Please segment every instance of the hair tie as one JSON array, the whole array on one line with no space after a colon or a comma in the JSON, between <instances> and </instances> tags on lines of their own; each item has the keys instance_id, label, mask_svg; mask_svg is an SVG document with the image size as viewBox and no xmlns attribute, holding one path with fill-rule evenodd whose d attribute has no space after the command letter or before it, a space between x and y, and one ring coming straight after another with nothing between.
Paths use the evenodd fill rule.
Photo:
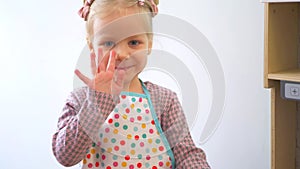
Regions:
<instances>
[{"instance_id":1,"label":"hair tie","mask_svg":"<svg viewBox=\"0 0 300 169\"><path fill-rule=\"evenodd\" d=\"M84 18L85 22L87 20L89 12L90 12L90 8L92 4L94 1L95 0L86 0L83 6L78 12L79 16L83 18Z\"/></svg>"},{"instance_id":2,"label":"hair tie","mask_svg":"<svg viewBox=\"0 0 300 169\"><path fill-rule=\"evenodd\" d=\"M148 1L149 2L151 6L149 7L151 7L152 17L153 17L158 14L158 9L157 4L153 1L155 0L139 0L137 1L139 5L144 6L145 5L145 1Z\"/></svg>"}]
</instances>

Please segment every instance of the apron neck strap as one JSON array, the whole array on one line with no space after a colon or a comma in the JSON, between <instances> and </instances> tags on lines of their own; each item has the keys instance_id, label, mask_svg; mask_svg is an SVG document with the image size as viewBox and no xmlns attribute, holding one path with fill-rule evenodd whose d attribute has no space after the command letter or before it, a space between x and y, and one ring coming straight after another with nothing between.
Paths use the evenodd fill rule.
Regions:
<instances>
[{"instance_id":1,"label":"apron neck strap","mask_svg":"<svg viewBox=\"0 0 300 169\"><path fill-rule=\"evenodd\" d=\"M150 96L149 92L144 83L140 78L139 80L142 86L143 90L147 97L151 97Z\"/></svg>"}]
</instances>

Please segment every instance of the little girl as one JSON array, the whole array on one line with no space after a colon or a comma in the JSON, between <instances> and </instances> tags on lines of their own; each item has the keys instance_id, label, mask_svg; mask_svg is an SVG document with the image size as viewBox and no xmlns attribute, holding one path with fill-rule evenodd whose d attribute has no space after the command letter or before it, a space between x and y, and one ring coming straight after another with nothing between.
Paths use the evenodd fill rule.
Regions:
<instances>
[{"instance_id":1,"label":"little girl","mask_svg":"<svg viewBox=\"0 0 300 169\"><path fill-rule=\"evenodd\" d=\"M182 108L175 93L170 90L149 82L144 82L137 77L144 68L147 61L147 56L151 53L153 36L152 31L152 19L157 13L157 7L158 1L150 0L87 0L79 12L80 16L86 21L87 35L87 40L91 53L91 68L94 76L91 80L76 69L75 74L88 86L74 90L67 99L58 122L58 128L53 137L52 145L55 157L63 166L72 166L80 162L83 169L92 168L116 169L121 168L148 168L152 169L163 168L176 168L183 169L188 168L209 169L205 154L202 149L196 147L192 140Z\"/></svg>"}]
</instances>

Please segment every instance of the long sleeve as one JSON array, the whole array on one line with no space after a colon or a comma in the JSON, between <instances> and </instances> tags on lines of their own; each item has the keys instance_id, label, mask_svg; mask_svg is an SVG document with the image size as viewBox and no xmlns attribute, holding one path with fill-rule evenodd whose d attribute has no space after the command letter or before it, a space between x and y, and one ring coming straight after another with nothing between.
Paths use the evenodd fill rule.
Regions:
<instances>
[{"instance_id":1,"label":"long sleeve","mask_svg":"<svg viewBox=\"0 0 300 169\"><path fill-rule=\"evenodd\" d=\"M194 143L190 134L187 122L180 103L175 93L172 93L170 100L171 104L169 108L168 106L165 114L163 112L161 121L164 132L166 135L169 142L174 155L176 164L176 168L181 169L189 168L206 169L211 169L206 160L206 156L204 152L201 148L196 147Z\"/></svg>"},{"instance_id":2,"label":"long sleeve","mask_svg":"<svg viewBox=\"0 0 300 169\"><path fill-rule=\"evenodd\" d=\"M78 89L71 93L67 99L62 111L62 113L58 121L57 131L54 134L52 140L52 147L54 155L58 161L60 163L65 166L71 166L75 165L81 161L84 157L88 148L92 145L92 143L97 141L95 135L100 127L103 123L109 114L113 109L115 105L110 95L105 93L97 92L86 87Z\"/></svg>"}]
</instances>

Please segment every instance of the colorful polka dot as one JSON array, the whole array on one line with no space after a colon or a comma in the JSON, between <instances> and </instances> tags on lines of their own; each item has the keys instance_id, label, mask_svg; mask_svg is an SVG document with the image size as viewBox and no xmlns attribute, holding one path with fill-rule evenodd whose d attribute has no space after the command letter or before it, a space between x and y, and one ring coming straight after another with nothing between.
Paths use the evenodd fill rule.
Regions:
<instances>
[{"instance_id":1,"label":"colorful polka dot","mask_svg":"<svg viewBox=\"0 0 300 169\"><path fill-rule=\"evenodd\" d=\"M155 125L155 123L153 119L151 122L152 125Z\"/></svg>"},{"instance_id":2,"label":"colorful polka dot","mask_svg":"<svg viewBox=\"0 0 300 169\"><path fill-rule=\"evenodd\" d=\"M105 154L104 156L103 154L101 158L103 159L101 160L103 160L107 159L106 158Z\"/></svg>"},{"instance_id":3,"label":"colorful polka dot","mask_svg":"<svg viewBox=\"0 0 300 169\"><path fill-rule=\"evenodd\" d=\"M137 158L138 156L138 159L142 159L142 154L138 154Z\"/></svg>"},{"instance_id":4,"label":"colorful polka dot","mask_svg":"<svg viewBox=\"0 0 300 169\"><path fill-rule=\"evenodd\" d=\"M120 143L120 145L125 145L126 142L123 140L121 140Z\"/></svg>"},{"instance_id":5,"label":"colorful polka dot","mask_svg":"<svg viewBox=\"0 0 300 169\"><path fill-rule=\"evenodd\" d=\"M131 133L130 135L129 133L127 136L127 139L131 139L132 137Z\"/></svg>"},{"instance_id":6,"label":"colorful polka dot","mask_svg":"<svg viewBox=\"0 0 300 169\"><path fill-rule=\"evenodd\" d=\"M121 116L124 117L122 118L126 120L128 116L125 114Z\"/></svg>"},{"instance_id":7,"label":"colorful polka dot","mask_svg":"<svg viewBox=\"0 0 300 169\"><path fill-rule=\"evenodd\" d=\"M119 151L119 146L115 146L114 149L115 151Z\"/></svg>"},{"instance_id":8,"label":"colorful polka dot","mask_svg":"<svg viewBox=\"0 0 300 169\"><path fill-rule=\"evenodd\" d=\"M164 159L163 158L162 155L159 155L158 158L160 160Z\"/></svg>"},{"instance_id":9,"label":"colorful polka dot","mask_svg":"<svg viewBox=\"0 0 300 169\"><path fill-rule=\"evenodd\" d=\"M117 122L113 125L116 127L119 127L120 124Z\"/></svg>"},{"instance_id":10,"label":"colorful polka dot","mask_svg":"<svg viewBox=\"0 0 300 169\"><path fill-rule=\"evenodd\" d=\"M126 161L130 160L130 156L128 155L126 155L125 158L125 160L128 160Z\"/></svg>"},{"instance_id":11,"label":"colorful polka dot","mask_svg":"<svg viewBox=\"0 0 300 169\"><path fill-rule=\"evenodd\" d=\"M131 148L135 148L136 146L135 142L134 144L133 142L131 145Z\"/></svg>"},{"instance_id":12,"label":"colorful polka dot","mask_svg":"<svg viewBox=\"0 0 300 169\"><path fill-rule=\"evenodd\" d=\"M109 119L108 122L110 125L113 121L113 119Z\"/></svg>"},{"instance_id":13,"label":"colorful polka dot","mask_svg":"<svg viewBox=\"0 0 300 169\"><path fill-rule=\"evenodd\" d=\"M109 142L108 141L108 138L104 138L103 141L105 143Z\"/></svg>"},{"instance_id":14,"label":"colorful polka dot","mask_svg":"<svg viewBox=\"0 0 300 169\"><path fill-rule=\"evenodd\" d=\"M114 116L116 120L117 119L119 118L119 114L115 114Z\"/></svg>"},{"instance_id":15,"label":"colorful polka dot","mask_svg":"<svg viewBox=\"0 0 300 169\"><path fill-rule=\"evenodd\" d=\"M164 151L164 147L162 146L160 146L159 149L159 151Z\"/></svg>"},{"instance_id":16,"label":"colorful polka dot","mask_svg":"<svg viewBox=\"0 0 300 169\"><path fill-rule=\"evenodd\" d=\"M83 161L83 164L86 164L87 162L87 160L85 158Z\"/></svg>"},{"instance_id":17,"label":"colorful polka dot","mask_svg":"<svg viewBox=\"0 0 300 169\"><path fill-rule=\"evenodd\" d=\"M130 119L130 122L134 122L134 118L132 116Z\"/></svg>"},{"instance_id":18,"label":"colorful polka dot","mask_svg":"<svg viewBox=\"0 0 300 169\"><path fill-rule=\"evenodd\" d=\"M107 152L111 153L112 152L112 148L107 148Z\"/></svg>"},{"instance_id":19,"label":"colorful polka dot","mask_svg":"<svg viewBox=\"0 0 300 169\"><path fill-rule=\"evenodd\" d=\"M137 113L141 113L141 109L139 108L137 108Z\"/></svg>"},{"instance_id":20,"label":"colorful polka dot","mask_svg":"<svg viewBox=\"0 0 300 169\"><path fill-rule=\"evenodd\" d=\"M114 139L113 137L111 140L112 143L115 143L116 141L115 137Z\"/></svg>"},{"instance_id":21,"label":"colorful polka dot","mask_svg":"<svg viewBox=\"0 0 300 169\"><path fill-rule=\"evenodd\" d=\"M135 135L135 140L139 140L139 136L137 135Z\"/></svg>"},{"instance_id":22,"label":"colorful polka dot","mask_svg":"<svg viewBox=\"0 0 300 169\"><path fill-rule=\"evenodd\" d=\"M160 168L161 167L163 166L163 162L161 160L159 163Z\"/></svg>"},{"instance_id":23,"label":"colorful polka dot","mask_svg":"<svg viewBox=\"0 0 300 169\"><path fill-rule=\"evenodd\" d=\"M146 134L142 134L142 138L145 138L143 139L147 138L147 135Z\"/></svg>"},{"instance_id":24,"label":"colorful polka dot","mask_svg":"<svg viewBox=\"0 0 300 169\"><path fill-rule=\"evenodd\" d=\"M136 133L138 131L138 127L134 127L133 129Z\"/></svg>"},{"instance_id":25,"label":"colorful polka dot","mask_svg":"<svg viewBox=\"0 0 300 169\"><path fill-rule=\"evenodd\" d=\"M142 163L137 163L137 167L140 168L142 167Z\"/></svg>"},{"instance_id":26,"label":"colorful polka dot","mask_svg":"<svg viewBox=\"0 0 300 169\"><path fill-rule=\"evenodd\" d=\"M142 102L144 100L141 98L139 98L139 102Z\"/></svg>"},{"instance_id":27,"label":"colorful polka dot","mask_svg":"<svg viewBox=\"0 0 300 169\"><path fill-rule=\"evenodd\" d=\"M92 168L93 166L92 162L91 164L90 162L88 165L88 168Z\"/></svg>"},{"instance_id":28,"label":"colorful polka dot","mask_svg":"<svg viewBox=\"0 0 300 169\"><path fill-rule=\"evenodd\" d=\"M144 147L144 142L140 142L140 146L143 147Z\"/></svg>"},{"instance_id":29,"label":"colorful polka dot","mask_svg":"<svg viewBox=\"0 0 300 169\"><path fill-rule=\"evenodd\" d=\"M134 165L132 163L129 167L129 169L134 169Z\"/></svg>"},{"instance_id":30,"label":"colorful polka dot","mask_svg":"<svg viewBox=\"0 0 300 169\"><path fill-rule=\"evenodd\" d=\"M118 129L114 129L113 132L114 134L118 134Z\"/></svg>"},{"instance_id":31,"label":"colorful polka dot","mask_svg":"<svg viewBox=\"0 0 300 169\"><path fill-rule=\"evenodd\" d=\"M147 155L146 158L146 160L150 160L151 159L150 155Z\"/></svg>"},{"instance_id":32,"label":"colorful polka dot","mask_svg":"<svg viewBox=\"0 0 300 169\"><path fill-rule=\"evenodd\" d=\"M113 162L113 166L116 167L118 166L118 162Z\"/></svg>"},{"instance_id":33,"label":"colorful polka dot","mask_svg":"<svg viewBox=\"0 0 300 169\"><path fill-rule=\"evenodd\" d=\"M112 159L113 157L113 160L117 160L118 158L118 156L117 155L113 155Z\"/></svg>"},{"instance_id":34,"label":"colorful polka dot","mask_svg":"<svg viewBox=\"0 0 300 169\"><path fill-rule=\"evenodd\" d=\"M140 121L142 120L142 116L137 116L137 120Z\"/></svg>"},{"instance_id":35,"label":"colorful polka dot","mask_svg":"<svg viewBox=\"0 0 300 169\"><path fill-rule=\"evenodd\" d=\"M124 99L126 98L126 95L121 95L121 98Z\"/></svg>"},{"instance_id":36,"label":"colorful polka dot","mask_svg":"<svg viewBox=\"0 0 300 169\"><path fill-rule=\"evenodd\" d=\"M152 134L154 133L154 130L153 129L149 129L149 133Z\"/></svg>"},{"instance_id":37,"label":"colorful polka dot","mask_svg":"<svg viewBox=\"0 0 300 169\"><path fill-rule=\"evenodd\" d=\"M157 169L157 167L155 166L153 166L152 169Z\"/></svg>"},{"instance_id":38,"label":"colorful polka dot","mask_svg":"<svg viewBox=\"0 0 300 169\"><path fill-rule=\"evenodd\" d=\"M148 143L150 143L150 144L154 141L151 139L152 138L148 139Z\"/></svg>"},{"instance_id":39,"label":"colorful polka dot","mask_svg":"<svg viewBox=\"0 0 300 169\"><path fill-rule=\"evenodd\" d=\"M108 133L109 133L110 129L107 127L106 129L105 127L105 132Z\"/></svg>"},{"instance_id":40,"label":"colorful polka dot","mask_svg":"<svg viewBox=\"0 0 300 169\"><path fill-rule=\"evenodd\" d=\"M131 100L133 101L131 102L135 102L136 100L137 99L133 97Z\"/></svg>"},{"instance_id":41,"label":"colorful polka dot","mask_svg":"<svg viewBox=\"0 0 300 169\"><path fill-rule=\"evenodd\" d=\"M146 128L146 124L144 123L143 122L141 126L143 129Z\"/></svg>"},{"instance_id":42,"label":"colorful polka dot","mask_svg":"<svg viewBox=\"0 0 300 169\"><path fill-rule=\"evenodd\" d=\"M122 151L121 154L122 156L123 154L123 156L127 154L126 151Z\"/></svg>"},{"instance_id":43,"label":"colorful polka dot","mask_svg":"<svg viewBox=\"0 0 300 169\"><path fill-rule=\"evenodd\" d=\"M131 155L135 155L136 151L135 153L135 150L131 150L130 153Z\"/></svg>"},{"instance_id":44,"label":"colorful polka dot","mask_svg":"<svg viewBox=\"0 0 300 169\"><path fill-rule=\"evenodd\" d=\"M86 158L89 159L91 158L91 154L87 154Z\"/></svg>"},{"instance_id":45,"label":"colorful polka dot","mask_svg":"<svg viewBox=\"0 0 300 169\"><path fill-rule=\"evenodd\" d=\"M122 167L126 167L127 165L127 163L126 162L122 162L121 166L122 164Z\"/></svg>"},{"instance_id":46,"label":"colorful polka dot","mask_svg":"<svg viewBox=\"0 0 300 169\"><path fill-rule=\"evenodd\" d=\"M150 110L149 112L149 109L147 109L145 110L146 114L149 114Z\"/></svg>"},{"instance_id":47,"label":"colorful polka dot","mask_svg":"<svg viewBox=\"0 0 300 169\"><path fill-rule=\"evenodd\" d=\"M161 142L160 139L156 139L155 142L158 144Z\"/></svg>"},{"instance_id":48,"label":"colorful polka dot","mask_svg":"<svg viewBox=\"0 0 300 169\"><path fill-rule=\"evenodd\" d=\"M91 154L95 154L96 150L94 148L90 150L90 152Z\"/></svg>"},{"instance_id":49,"label":"colorful polka dot","mask_svg":"<svg viewBox=\"0 0 300 169\"><path fill-rule=\"evenodd\" d=\"M96 155L97 160L100 156L100 154L98 152Z\"/></svg>"},{"instance_id":50,"label":"colorful polka dot","mask_svg":"<svg viewBox=\"0 0 300 169\"><path fill-rule=\"evenodd\" d=\"M149 163L145 163L146 168L149 168L150 166L150 164Z\"/></svg>"},{"instance_id":51,"label":"colorful polka dot","mask_svg":"<svg viewBox=\"0 0 300 169\"><path fill-rule=\"evenodd\" d=\"M132 109L136 106L133 104L130 105L131 109Z\"/></svg>"},{"instance_id":52,"label":"colorful polka dot","mask_svg":"<svg viewBox=\"0 0 300 169\"><path fill-rule=\"evenodd\" d=\"M126 126L125 124L123 127L124 130L127 130L128 128L127 124Z\"/></svg>"},{"instance_id":53,"label":"colorful polka dot","mask_svg":"<svg viewBox=\"0 0 300 169\"><path fill-rule=\"evenodd\" d=\"M155 153L157 152L157 149L156 148L152 148L152 152Z\"/></svg>"}]
</instances>

